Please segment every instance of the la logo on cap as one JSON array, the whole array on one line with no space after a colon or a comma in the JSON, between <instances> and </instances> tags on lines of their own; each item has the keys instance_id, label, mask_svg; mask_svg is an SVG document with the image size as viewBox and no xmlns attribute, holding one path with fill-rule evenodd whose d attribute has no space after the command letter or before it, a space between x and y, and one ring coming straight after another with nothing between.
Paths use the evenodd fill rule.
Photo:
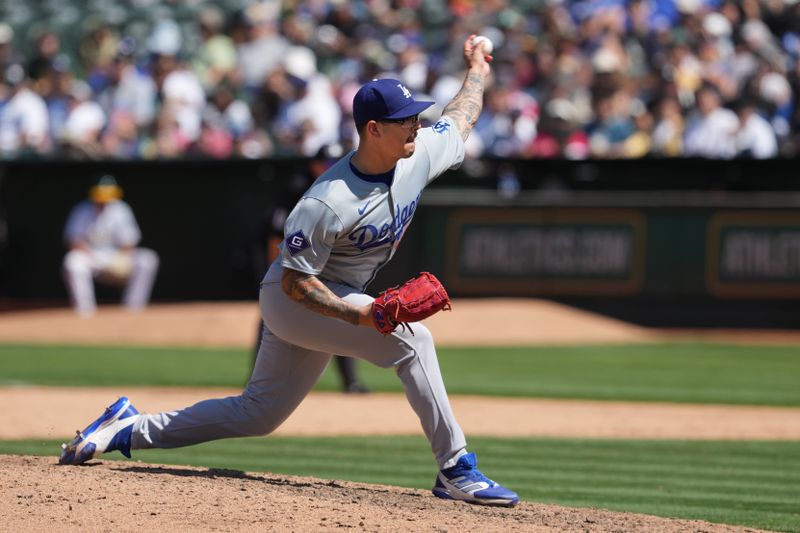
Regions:
<instances>
[{"instance_id":1,"label":"la logo on cap","mask_svg":"<svg viewBox=\"0 0 800 533\"><path fill-rule=\"evenodd\" d=\"M405 98L411 98L411 93L403 84L399 83L397 85L401 90L402 91Z\"/></svg>"}]
</instances>

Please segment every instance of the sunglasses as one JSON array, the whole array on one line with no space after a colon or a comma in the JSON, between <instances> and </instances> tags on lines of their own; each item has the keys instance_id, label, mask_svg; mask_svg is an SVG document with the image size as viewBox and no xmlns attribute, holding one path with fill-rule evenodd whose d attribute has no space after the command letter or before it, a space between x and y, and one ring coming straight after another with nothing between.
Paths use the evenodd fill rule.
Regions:
<instances>
[{"instance_id":1,"label":"sunglasses","mask_svg":"<svg viewBox=\"0 0 800 533\"><path fill-rule=\"evenodd\" d=\"M419 122L419 115L415 115L400 119L384 119L379 122L396 124L404 128L409 128L416 127Z\"/></svg>"}]
</instances>

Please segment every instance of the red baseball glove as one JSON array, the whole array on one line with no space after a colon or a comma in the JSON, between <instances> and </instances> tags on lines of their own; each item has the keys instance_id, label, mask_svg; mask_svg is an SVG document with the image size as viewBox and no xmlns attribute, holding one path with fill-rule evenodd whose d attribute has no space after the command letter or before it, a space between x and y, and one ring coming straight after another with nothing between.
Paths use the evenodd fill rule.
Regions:
<instances>
[{"instance_id":1,"label":"red baseball glove","mask_svg":"<svg viewBox=\"0 0 800 533\"><path fill-rule=\"evenodd\" d=\"M375 299L372 309L373 320L377 330L385 335L391 333L401 324L413 332L409 326L408 322L418 322L442 310L451 310L449 298L443 286L433 274L423 271L418 277L413 278L400 286L389 289L383 292Z\"/></svg>"}]
</instances>

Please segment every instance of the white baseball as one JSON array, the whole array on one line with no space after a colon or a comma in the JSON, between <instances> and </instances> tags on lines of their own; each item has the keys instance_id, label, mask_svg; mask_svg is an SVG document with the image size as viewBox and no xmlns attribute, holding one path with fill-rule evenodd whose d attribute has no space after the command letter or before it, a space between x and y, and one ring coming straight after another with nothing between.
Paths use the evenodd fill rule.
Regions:
<instances>
[{"instance_id":1,"label":"white baseball","mask_svg":"<svg viewBox=\"0 0 800 533\"><path fill-rule=\"evenodd\" d=\"M471 43L473 47L478 47L483 42L483 52L488 55L492 53L493 48L493 44L491 40L487 37L482 35L478 35L473 38Z\"/></svg>"}]
</instances>

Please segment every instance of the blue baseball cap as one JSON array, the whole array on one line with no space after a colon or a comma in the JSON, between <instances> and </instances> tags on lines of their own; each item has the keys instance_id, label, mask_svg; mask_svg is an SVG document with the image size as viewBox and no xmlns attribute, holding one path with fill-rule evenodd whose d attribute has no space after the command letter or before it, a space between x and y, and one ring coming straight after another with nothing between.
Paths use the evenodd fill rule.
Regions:
<instances>
[{"instance_id":1,"label":"blue baseball cap","mask_svg":"<svg viewBox=\"0 0 800 533\"><path fill-rule=\"evenodd\" d=\"M401 119L417 115L436 102L429 102L415 101L410 92L400 81L393 79L374 79L361 87L354 97L353 102L353 115L355 123L359 127L371 120Z\"/></svg>"}]
</instances>

